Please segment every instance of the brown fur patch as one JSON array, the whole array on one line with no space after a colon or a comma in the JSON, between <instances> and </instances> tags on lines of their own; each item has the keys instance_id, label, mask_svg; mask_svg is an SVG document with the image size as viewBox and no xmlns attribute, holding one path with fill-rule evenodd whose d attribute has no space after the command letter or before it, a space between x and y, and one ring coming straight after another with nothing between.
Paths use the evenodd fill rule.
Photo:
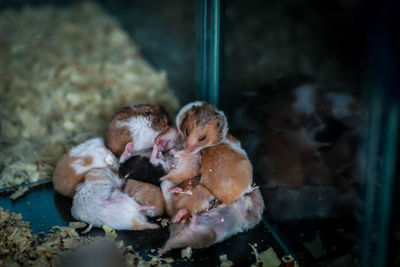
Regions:
<instances>
[{"instance_id":1,"label":"brown fur patch","mask_svg":"<svg viewBox=\"0 0 400 267\"><path fill-rule=\"evenodd\" d=\"M205 210L211 206L210 201L213 197L209 190L208 190L203 186L199 184L199 177L194 178L186 181L178 185L184 190L182 191L186 192L191 191L191 194L181 193L173 195L173 210L167 210L168 215L172 217L181 209L184 208L188 211L186 215L182 218L182 222L186 221L190 218L192 214L201 212Z\"/></svg>"},{"instance_id":2,"label":"brown fur patch","mask_svg":"<svg viewBox=\"0 0 400 267\"><path fill-rule=\"evenodd\" d=\"M237 152L229 144L221 144L216 146L204 149L202 152L201 179L200 183L208 189L211 193L225 204L230 204L244 193L252 183L252 165L246 156Z\"/></svg>"},{"instance_id":3,"label":"brown fur patch","mask_svg":"<svg viewBox=\"0 0 400 267\"><path fill-rule=\"evenodd\" d=\"M130 196L137 202L142 205L151 206L155 206L155 216L161 216L164 212L164 202L161 190L160 188L152 184L139 181L131 179L129 179L125 187L125 192Z\"/></svg>"},{"instance_id":4,"label":"brown fur patch","mask_svg":"<svg viewBox=\"0 0 400 267\"><path fill-rule=\"evenodd\" d=\"M108 126L106 134L106 147L110 149L117 157L120 157L124 151L125 147L127 143L132 141L132 137L131 137L129 129L125 126L121 127L117 127L116 125L117 121L112 121Z\"/></svg>"},{"instance_id":5,"label":"brown fur patch","mask_svg":"<svg viewBox=\"0 0 400 267\"><path fill-rule=\"evenodd\" d=\"M86 167L92 164L93 162L93 161L92 157L88 156L83 158L84 162L81 164L81 166Z\"/></svg>"},{"instance_id":6,"label":"brown fur patch","mask_svg":"<svg viewBox=\"0 0 400 267\"><path fill-rule=\"evenodd\" d=\"M84 181L84 175L77 175L75 171L71 166L71 164L80 158L72 158L66 153L57 164L55 170L53 174L53 185L56 191L65 196L73 197L76 191L76 186Z\"/></svg>"}]
</instances>

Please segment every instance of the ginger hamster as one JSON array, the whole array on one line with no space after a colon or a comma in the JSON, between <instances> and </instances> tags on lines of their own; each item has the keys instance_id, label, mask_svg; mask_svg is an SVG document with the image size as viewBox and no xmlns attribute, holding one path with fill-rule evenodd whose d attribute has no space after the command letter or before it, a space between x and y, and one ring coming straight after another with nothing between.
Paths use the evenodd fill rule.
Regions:
<instances>
[{"instance_id":1,"label":"ginger hamster","mask_svg":"<svg viewBox=\"0 0 400 267\"><path fill-rule=\"evenodd\" d=\"M208 103L196 101L198 102L193 102L186 105L178 112L176 119L176 125L180 134L184 139L184 149L189 153L194 154L205 148L217 145L223 142L227 134L228 128L225 114Z\"/></svg>"},{"instance_id":2,"label":"ginger hamster","mask_svg":"<svg viewBox=\"0 0 400 267\"><path fill-rule=\"evenodd\" d=\"M105 147L103 139L99 138L95 138L86 141L83 143L72 148L69 152L65 154L57 164L53 176L53 185L56 191L65 196L69 197L73 197L76 190L76 186L84 181L84 175L93 168L103 168L108 167L114 170L118 170L118 162L114 154Z\"/></svg>"},{"instance_id":3,"label":"ginger hamster","mask_svg":"<svg viewBox=\"0 0 400 267\"><path fill-rule=\"evenodd\" d=\"M253 180L252 171L252 166L245 152L240 146L240 142L232 136L227 134L228 127L225 115L214 107L204 102L194 102L183 107L178 114L176 121L177 128L183 143L184 150L171 149L166 153L159 153L161 149L155 146L153 152L157 159L165 163L161 164L167 168L168 174L160 179L163 180L161 187L167 182L177 185L184 183L180 187L183 191L188 186L194 195L189 197L167 200L164 190L162 189L166 206L167 213L175 215L172 221L176 222L202 210L208 204L208 200L215 197L226 205L230 204L250 189ZM184 184L199 174L201 178L198 185ZM176 138L174 134L167 134L158 137L165 143L170 138ZM174 140L175 147L179 149L179 140ZM175 203L172 208L168 206L168 202Z\"/></svg>"},{"instance_id":4,"label":"ginger hamster","mask_svg":"<svg viewBox=\"0 0 400 267\"><path fill-rule=\"evenodd\" d=\"M213 202L215 198L205 187L199 184L199 177L195 177L182 183L178 185L169 180L166 180L161 183L161 189L164 197L165 203L165 209L167 214L172 218L172 222L175 223L180 222L184 223L194 214L199 213L208 209L211 208Z\"/></svg>"},{"instance_id":5,"label":"ginger hamster","mask_svg":"<svg viewBox=\"0 0 400 267\"><path fill-rule=\"evenodd\" d=\"M133 179L128 179L126 183L124 191L138 203L145 206L154 207L154 209L149 211L146 215L152 217L160 216L164 214L164 202L160 187L152 184L140 181Z\"/></svg>"},{"instance_id":6,"label":"ginger hamster","mask_svg":"<svg viewBox=\"0 0 400 267\"><path fill-rule=\"evenodd\" d=\"M210 104L203 102L193 102L183 107L179 112L176 119L176 124L179 132L183 138L185 151L191 154L200 153L201 159L201 164L200 171L201 175L200 184L206 188L217 198L227 205L231 203L246 192L250 188L253 181L252 166L245 151L241 147L239 141L233 137L227 134L228 126L226 118L223 112L218 110Z\"/></svg>"},{"instance_id":7,"label":"ginger hamster","mask_svg":"<svg viewBox=\"0 0 400 267\"><path fill-rule=\"evenodd\" d=\"M246 154L237 143L227 140L224 143L219 145L207 148L201 151L201 156L202 160L200 169L201 177L200 184L207 188L212 194L225 204L228 205L244 194L250 189L253 182L253 168Z\"/></svg>"},{"instance_id":8,"label":"ginger hamster","mask_svg":"<svg viewBox=\"0 0 400 267\"><path fill-rule=\"evenodd\" d=\"M120 162L122 162L129 158L132 151L138 151L148 149L153 147L154 141L158 134L166 128L168 127L169 121L168 114L162 106L147 104L149 105L132 105L124 107L117 111L112 117L106 129L106 146L118 157L120 157Z\"/></svg>"}]
</instances>

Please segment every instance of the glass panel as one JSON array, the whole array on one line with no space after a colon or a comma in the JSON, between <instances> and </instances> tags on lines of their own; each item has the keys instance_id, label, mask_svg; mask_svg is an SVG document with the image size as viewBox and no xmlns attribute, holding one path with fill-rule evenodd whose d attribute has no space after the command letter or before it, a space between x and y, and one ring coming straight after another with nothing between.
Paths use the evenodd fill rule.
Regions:
<instances>
[{"instance_id":1,"label":"glass panel","mask_svg":"<svg viewBox=\"0 0 400 267\"><path fill-rule=\"evenodd\" d=\"M382 265L385 260L391 195L396 156L398 117L397 102L387 100L396 96L390 88L398 88L396 52L390 42L391 34L386 30L392 28L389 5L382 5L382 16L372 23L362 20L375 10L372 6L363 7L359 2L282 1L274 3L270 1L227 1L225 11L225 50L223 90L221 104L229 118L231 133L240 139L253 164L256 183L260 186L266 205L264 223L270 228L281 247L294 254L297 260L304 266L363 266L374 260L375 266Z\"/></svg>"},{"instance_id":2,"label":"glass panel","mask_svg":"<svg viewBox=\"0 0 400 267\"><path fill-rule=\"evenodd\" d=\"M199 93L198 99L209 103L218 107L220 103L219 99L221 94L220 90L221 76L221 59L223 44L221 39L222 33L221 26L223 21L222 12L224 5L221 6L221 1L217 0L208 0L204 1L197 1L198 5L197 34L197 43L198 47L197 56L197 64L198 69L196 78L197 82L197 86Z\"/></svg>"},{"instance_id":3,"label":"glass panel","mask_svg":"<svg viewBox=\"0 0 400 267\"><path fill-rule=\"evenodd\" d=\"M26 1L0 1L0 114L0 207L23 213L23 218L31 223L33 232L43 238L54 225L66 225L72 220L71 211L72 200L55 193L49 178L61 156L73 146L95 136L103 136L108 121L117 108L132 103L163 104L172 116L185 103L199 98L222 108L228 117L230 132L240 140L254 166L254 180L262 191L266 207L262 222L252 230L235 236L210 248L197 250L190 261L181 257L181 249L170 252L177 265L217 265L221 263L220 256L224 254L238 266L248 266L255 262L256 253L272 247L280 259L285 255L293 255L301 266L326 266L384 265L397 259L386 259L392 194L395 168L398 130L398 104L387 89L395 69L390 63L393 53L387 46L388 36L371 33L371 40L382 40L362 54L359 47L364 45L359 18L360 6L357 1L322 2L313 0L305 4L294 0L274 3L270 1L186 1L182 0L160 1ZM148 261L153 253L168 237L167 227L152 231L118 231L118 240L123 240ZM104 235L103 229L93 229L91 235ZM376 71L384 65L385 75ZM16 201L9 197L16 190ZM30 186L26 193L21 184ZM398 83L390 83L395 89Z\"/></svg>"}]
</instances>

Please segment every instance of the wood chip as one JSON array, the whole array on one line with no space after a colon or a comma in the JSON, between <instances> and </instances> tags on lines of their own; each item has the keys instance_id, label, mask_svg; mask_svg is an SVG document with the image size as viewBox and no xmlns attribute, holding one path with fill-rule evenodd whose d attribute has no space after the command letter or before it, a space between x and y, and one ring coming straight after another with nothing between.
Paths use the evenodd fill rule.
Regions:
<instances>
[{"instance_id":1,"label":"wood chip","mask_svg":"<svg viewBox=\"0 0 400 267\"><path fill-rule=\"evenodd\" d=\"M181 250L181 258L185 258L190 259L192 255L193 252L191 247L187 247L187 248Z\"/></svg>"},{"instance_id":2,"label":"wood chip","mask_svg":"<svg viewBox=\"0 0 400 267\"><path fill-rule=\"evenodd\" d=\"M161 220L161 226L163 227L167 227L169 224L170 220L165 218Z\"/></svg>"},{"instance_id":3,"label":"wood chip","mask_svg":"<svg viewBox=\"0 0 400 267\"><path fill-rule=\"evenodd\" d=\"M82 230L81 234L86 234L87 233L92 229L93 225L94 224L89 224L87 228L83 231Z\"/></svg>"},{"instance_id":4,"label":"wood chip","mask_svg":"<svg viewBox=\"0 0 400 267\"><path fill-rule=\"evenodd\" d=\"M117 235L116 231L108 226L104 225L102 227L105 232L105 237L111 238L112 239L116 239Z\"/></svg>"},{"instance_id":5,"label":"wood chip","mask_svg":"<svg viewBox=\"0 0 400 267\"><path fill-rule=\"evenodd\" d=\"M26 186L22 186L24 187L19 187L17 191L10 196L11 199L14 200L15 200L23 195L28 191L29 191L29 188Z\"/></svg>"},{"instance_id":6,"label":"wood chip","mask_svg":"<svg viewBox=\"0 0 400 267\"><path fill-rule=\"evenodd\" d=\"M87 223L83 222L69 222L69 227L76 229L82 228L87 226Z\"/></svg>"}]
</instances>

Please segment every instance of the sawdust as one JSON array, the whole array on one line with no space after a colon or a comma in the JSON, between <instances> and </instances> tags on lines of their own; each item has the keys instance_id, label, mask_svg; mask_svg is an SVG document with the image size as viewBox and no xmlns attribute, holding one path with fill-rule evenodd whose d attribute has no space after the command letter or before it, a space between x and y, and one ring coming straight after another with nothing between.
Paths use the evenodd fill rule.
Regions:
<instances>
[{"instance_id":1,"label":"sawdust","mask_svg":"<svg viewBox=\"0 0 400 267\"><path fill-rule=\"evenodd\" d=\"M126 246L123 241L113 241L108 238L99 236L93 237L83 237L79 235L75 228L83 226L81 222L69 224L72 226L54 226L52 230L43 238L39 238L36 234L32 234L32 230L29 223L22 220L21 214L11 213L5 210L0 207L0 266L60 266L63 257L77 251L82 248L106 239L114 244L119 251L127 267L134 266L150 266L155 264L159 266L170 266L175 261L170 258L155 257L148 261L144 260L131 246Z\"/></svg>"},{"instance_id":2,"label":"sawdust","mask_svg":"<svg viewBox=\"0 0 400 267\"><path fill-rule=\"evenodd\" d=\"M156 71L143 59L136 44L122 29L116 19L107 15L95 3L82 1L68 7L58 8L49 6L27 7L18 10L10 9L3 10L0 14L0 96L0 115L2 119L0 125L0 188L15 185L30 183L51 177L55 164L68 149L92 137L102 135L108 121L117 108L128 104L147 103L163 105L171 114L178 108L178 100L168 87L167 74L163 71Z\"/></svg>"}]
</instances>

